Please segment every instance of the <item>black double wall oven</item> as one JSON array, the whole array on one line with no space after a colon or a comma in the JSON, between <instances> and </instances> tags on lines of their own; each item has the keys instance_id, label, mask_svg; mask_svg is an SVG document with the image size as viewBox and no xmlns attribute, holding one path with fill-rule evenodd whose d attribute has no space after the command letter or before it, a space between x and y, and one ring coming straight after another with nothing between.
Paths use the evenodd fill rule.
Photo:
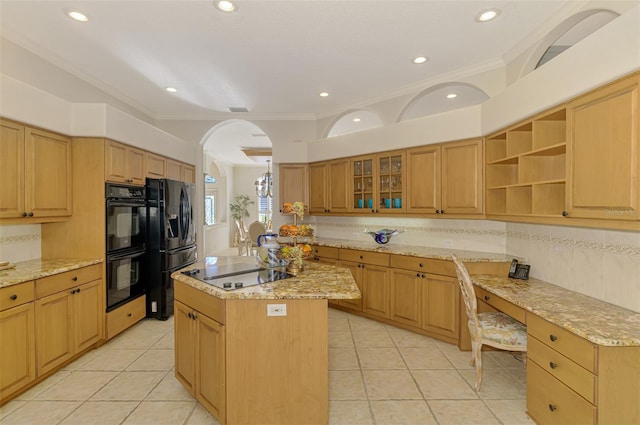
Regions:
<instances>
[{"instance_id":1,"label":"black double wall oven","mask_svg":"<svg viewBox=\"0 0 640 425\"><path fill-rule=\"evenodd\" d=\"M146 199L144 187L107 183L105 187L106 201L106 275L107 302L106 310L110 311L145 294L146 286L145 278L146 244Z\"/></svg>"}]
</instances>

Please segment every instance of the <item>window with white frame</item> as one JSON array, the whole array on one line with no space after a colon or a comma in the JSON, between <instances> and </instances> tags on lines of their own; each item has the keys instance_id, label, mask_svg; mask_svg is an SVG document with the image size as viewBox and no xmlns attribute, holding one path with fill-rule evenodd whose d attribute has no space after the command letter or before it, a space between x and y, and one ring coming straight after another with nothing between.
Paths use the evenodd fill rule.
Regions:
<instances>
[{"instance_id":1,"label":"window with white frame","mask_svg":"<svg viewBox=\"0 0 640 425\"><path fill-rule=\"evenodd\" d=\"M218 220L216 212L216 200L217 190L207 190L207 193L204 198L204 220L206 225L211 225L216 224L217 220Z\"/></svg>"},{"instance_id":2,"label":"window with white frame","mask_svg":"<svg viewBox=\"0 0 640 425\"><path fill-rule=\"evenodd\" d=\"M271 221L272 207L272 197L267 196L263 198L258 197L258 221L267 224L270 219Z\"/></svg>"}]
</instances>

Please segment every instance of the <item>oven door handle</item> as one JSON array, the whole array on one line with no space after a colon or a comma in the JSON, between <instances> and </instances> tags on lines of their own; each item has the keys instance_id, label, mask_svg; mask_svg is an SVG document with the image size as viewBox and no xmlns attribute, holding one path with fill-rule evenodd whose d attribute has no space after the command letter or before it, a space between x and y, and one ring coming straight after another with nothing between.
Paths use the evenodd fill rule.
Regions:
<instances>
[{"instance_id":1,"label":"oven door handle","mask_svg":"<svg viewBox=\"0 0 640 425\"><path fill-rule=\"evenodd\" d=\"M145 251L136 251L136 252L117 255L112 255L107 257L107 261L114 261L126 259L134 258L145 255Z\"/></svg>"},{"instance_id":2,"label":"oven door handle","mask_svg":"<svg viewBox=\"0 0 640 425\"><path fill-rule=\"evenodd\" d=\"M107 200L107 207L136 207L145 206L145 201L143 200L120 201L117 201Z\"/></svg>"}]
</instances>

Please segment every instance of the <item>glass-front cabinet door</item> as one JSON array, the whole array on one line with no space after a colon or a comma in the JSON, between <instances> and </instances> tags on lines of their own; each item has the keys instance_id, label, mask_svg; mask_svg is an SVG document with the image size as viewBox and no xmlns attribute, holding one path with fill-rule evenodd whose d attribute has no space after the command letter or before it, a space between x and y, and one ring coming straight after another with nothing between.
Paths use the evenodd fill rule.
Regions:
<instances>
[{"instance_id":1,"label":"glass-front cabinet door","mask_svg":"<svg viewBox=\"0 0 640 425\"><path fill-rule=\"evenodd\" d=\"M351 162L351 171L353 183L353 190L352 203L351 207L354 212L374 212L377 205L374 198L375 172L374 168L375 164L373 156L353 158Z\"/></svg>"},{"instance_id":2,"label":"glass-front cabinet door","mask_svg":"<svg viewBox=\"0 0 640 425\"><path fill-rule=\"evenodd\" d=\"M404 152L399 152L394 152L382 153L377 155L378 182L377 187L378 211L386 213L398 213L404 211L404 168L405 156Z\"/></svg>"}]
</instances>

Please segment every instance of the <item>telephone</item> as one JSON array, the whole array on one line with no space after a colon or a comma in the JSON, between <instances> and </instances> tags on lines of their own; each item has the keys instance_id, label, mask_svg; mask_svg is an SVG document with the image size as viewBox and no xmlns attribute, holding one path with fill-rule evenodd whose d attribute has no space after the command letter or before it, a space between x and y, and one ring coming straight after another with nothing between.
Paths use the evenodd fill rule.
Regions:
<instances>
[{"instance_id":1,"label":"telephone","mask_svg":"<svg viewBox=\"0 0 640 425\"><path fill-rule=\"evenodd\" d=\"M528 280L530 268L531 265L519 264L517 259L513 259L509 270L508 277L511 278L524 280Z\"/></svg>"}]
</instances>

